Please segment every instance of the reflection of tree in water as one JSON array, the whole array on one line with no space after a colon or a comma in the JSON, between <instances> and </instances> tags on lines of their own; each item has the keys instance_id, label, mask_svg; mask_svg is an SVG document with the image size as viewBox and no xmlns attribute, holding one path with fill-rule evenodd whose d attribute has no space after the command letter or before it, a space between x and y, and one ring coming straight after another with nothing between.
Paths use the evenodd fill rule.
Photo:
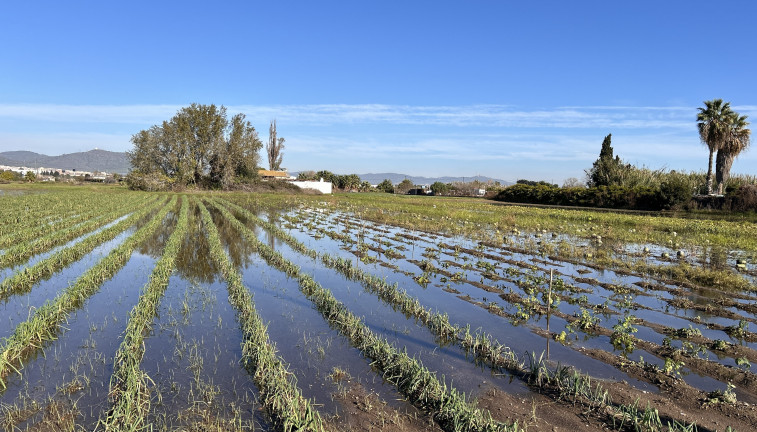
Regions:
<instances>
[{"instance_id":1,"label":"reflection of tree in water","mask_svg":"<svg viewBox=\"0 0 757 432\"><path fill-rule=\"evenodd\" d=\"M209 205L209 211L218 230L221 241L227 251L234 266L237 268L247 267L251 261L250 255L254 253L254 249L241 233L239 233L229 220L228 220L216 209Z\"/></svg>"},{"instance_id":2,"label":"reflection of tree in water","mask_svg":"<svg viewBox=\"0 0 757 432\"><path fill-rule=\"evenodd\" d=\"M176 260L176 269L183 278L195 280L206 283L211 283L215 281L219 271L210 255L210 249L207 236L204 228L202 222L201 214L198 206L193 205L189 213L188 228L187 234L184 239Z\"/></svg>"},{"instance_id":3,"label":"reflection of tree in water","mask_svg":"<svg viewBox=\"0 0 757 432\"><path fill-rule=\"evenodd\" d=\"M176 225L178 218L178 209L182 202L178 201L176 207L168 213L163 222L154 236L150 237L141 244L138 249L138 252L144 255L148 255L153 258L158 259L162 256L165 245Z\"/></svg>"},{"instance_id":4,"label":"reflection of tree in water","mask_svg":"<svg viewBox=\"0 0 757 432\"><path fill-rule=\"evenodd\" d=\"M274 225L278 225L279 215L279 210L269 207L267 207L263 213L265 214L265 220ZM265 230L262 231L266 237L266 241L268 245L271 249L276 250L276 239L275 235Z\"/></svg>"}]
</instances>

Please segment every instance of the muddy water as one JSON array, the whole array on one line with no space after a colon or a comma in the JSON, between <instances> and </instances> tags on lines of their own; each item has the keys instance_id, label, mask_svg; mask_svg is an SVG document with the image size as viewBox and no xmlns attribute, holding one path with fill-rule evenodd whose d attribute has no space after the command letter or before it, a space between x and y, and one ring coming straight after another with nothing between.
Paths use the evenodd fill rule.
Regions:
<instances>
[{"instance_id":1,"label":"muddy water","mask_svg":"<svg viewBox=\"0 0 757 432\"><path fill-rule=\"evenodd\" d=\"M624 298L593 284L585 287L591 290L587 296L591 302L596 304L609 301L625 311L630 311L635 314L638 312L644 314L651 322L660 322L667 326L678 328L684 328L693 323L693 327L698 327L695 320L685 320L686 316L681 318L670 312L657 312L644 309L632 310L625 306L621 306L616 300ZM428 241L422 239L430 237L421 233L408 233L422 238L418 239L404 240L394 235L400 232L405 231L390 227L382 227L375 230L385 236L381 241L388 245L394 244L406 248L405 256L416 257L416 259L423 259L419 256L424 250L431 249L435 249L436 245ZM621 284L627 286L629 286L641 280L639 278L632 276L619 275L608 271L589 271L592 273L599 273L587 276L595 277L601 281L608 281L607 283ZM673 298L669 295L655 293L655 297L642 292L638 295L629 295L627 299L631 299L636 303L650 309L656 310L661 309L662 299L666 297ZM639 326L639 332L637 336L656 343L661 344L665 336L643 326ZM332 215L331 219L327 218L318 217L317 221L323 226L329 226L333 229L344 232L344 225L340 226L339 223L333 220L337 218ZM698 387L705 389L711 389L714 380L704 378L700 379L692 378L691 383L695 382ZM402 260L392 260L392 263L400 266L402 271L419 272L417 265L414 269ZM518 254L509 254L512 259L521 260L527 262L538 262L541 260L534 260L534 256ZM306 236L299 236L303 241L311 246L315 243L321 245L328 242L328 237L320 239L316 242ZM703 335L714 338L718 335L721 339L725 336L723 332L705 329L703 327ZM562 311L569 314L577 311L575 306L570 305L565 301L559 306ZM617 318L613 318L611 314L601 321L605 327L610 328L617 322ZM481 300L488 294L471 294L464 289L461 289L460 284L456 284L454 288ZM715 357L709 357L715 361L728 365L733 365L733 359L719 359ZM550 266L555 267L560 271L569 275L570 271L566 271L562 263L558 264L556 263ZM495 261L472 257L469 262L484 261L496 265ZM449 258L449 254L439 253L437 263L445 259ZM472 248L470 243L463 239L461 243L464 247ZM361 232L353 227L351 234L357 237ZM731 320L719 320L729 326L735 323ZM705 302L709 300L708 298L699 299L696 295L691 296L698 301ZM613 351L611 345L601 346L601 349ZM517 287L507 286L507 288L516 291L520 290ZM596 345L602 339L595 339L592 345ZM513 309L505 304L504 309L510 311ZM307 226L307 221L299 225L301 226ZM368 242L370 242L371 235L367 235ZM544 263L540 263L539 266L544 268ZM650 354L644 354L648 357L654 357ZM467 272L465 272L466 277L470 277ZM569 282L571 276L566 276ZM297 235L296 230L291 233ZM661 362L657 358L655 362ZM336 248L339 244L335 242ZM368 254L375 254L373 251ZM448 310L442 307L441 310ZM432 280L436 277L432 275ZM553 324L553 328L558 328ZM314 224L309 226L312 228Z\"/></svg>"},{"instance_id":2,"label":"muddy water","mask_svg":"<svg viewBox=\"0 0 757 432\"><path fill-rule=\"evenodd\" d=\"M201 224L199 209L194 206L190 212L188 233L183 240L176 262L176 269L160 302L158 314L153 323L153 332L146 340L142 368L156 384L150 421L160 428L194 428L210 417L222 422L238 421L250 427L265 424L257 408L257 393L247 374L238 363L241 356L241 332L235 320L235 313L227 299L225 284L221 283L216 266L210 258L207 238ZM160 241L145 243L145 249L161 251ZM160 237L167 238L172 232L163 232Z\"/></svg>"},{"instance_id":3,"label":"muddy water","mask_svg":"<svg viewBox=\"0 0 757 432\"><path fill-rule=\"evenodd\" d=\"M503 391L522 392L523 388L517 381L512 388L507 380L495 380L490 370L473 367L462 351L455 347L440 346L431 333L425 328L379 300L374 296L364 291L360 285L345 278L333 271L293 251L287 245L281 245L278 250L286 258L300 267L302 271L310 275L325 288L331 291L335 298L345 305L350 312L362 318L368 328L379 336L387 339L399 349L407 351L408 355L417 358L430 370L445 378L448 384L452 382L459 391L475 394L487 383L492 383Z\"/></svg>"},{"instance_id":4,"label":"muddy water","mask_svg":"<svg viewBox=\"0 0 757 432\"><path fill-rule=\"evenodd\" d=\"M30 292L11 296L0 303L0 338L9 336L18 324L28 319L32 313L46 302L51 300L64 290L91 267L117 247L137 229L133 227L126 230L111 240L103 243L77 261L34 286Z\"/></svg>"},{"instance_id":5,"label":"muddy water","mask_svg":"<svg viewBox=\"0 0 757 432\"><path fill-rule=\"evenodd\" d=\"M334 370L346 372L350 382L359 382L367 389L377 394L391 405L407 408L393 386L385 383L371 368L368 361L329 325L300 291L297 281L289 278L283 273L269 266L257 254L251 254L240 269L245 284L254 296L255 308L262 320L268 324L267 330L269 338L276 346L277 352L285 361L297 379L304 396L313 400L321 413L327 415L337 414L339 409L331 394L340 390L344 382L333 378ZM257 230L258 239L279 250L282 245L280 241ZM225 245L229 242L246 243L243 237L235 232L229 232L230 236L224 239Z\"/></svg>"},{"instance_id":6,"label":"muddy water","mask_svg":"<svg viewBox=\"0 0 757 432\"><path fill-rule=\"evenodd\" d=\"M176 222L176 214L169 212L155 236L138 247L124 267L112 278L104 283L97 292L86 301L82 308L71 314L58 338L46 347L43 355L38 355L27 363L22 371L23 375L11 378L8 390L0 396L0 403L17 406L33 400L43 405L52 398L66 405L76 404L79 409L79 414L76 419L77 424L86 430L94 430L98 420L108 408L109 381L112 373L113 361L127 323L129 311L136 305L142 287L147 281ZM114 240L118 244L135 228L131 228ZM38 417L32 417L27 423L38 421Z\"/></svg>"},{"instance_id":7,"label":"muddy water","mask_svg":"<svg viewBox=\"0 0 757 432\"><path fill-rule=\"evenodd\" d=\"M77 422L86 430L93 430L102 411L107 408L108 387L113 365L113 357L121 340L122 333L126 326L129 310L137 303L140 287L145 284L157 258L135 252L125 266L110 280L104 283L98 292L88 300L82 308L71 315L58 339L45 347L44 355L40 355L26 363L21 376L10 377L8 390L0 396L0 403L12 405L21 403L25 400L34 400L41 404L50 396L68 403L75 401L81 412ZM76 383L81 384L83 388L79 388Z\"/></svg>"},{"instance_id":8,"label":"muddy water","mask_svg":"<svg viewBox=\"0 0 757 432\"><path fill-rule=\"evenodd\" d=\"M245 424L260 424L265 422L256 408L257 392L248 373L240 366L242 333L235 319L235 313L227 299L225 284L218 281L203 281L186 279L178 272L171 279L160 305L160 312L154 323L154 331L146 341L142 368L154 381L159 399L153 398L154 408L151 413L152 422L173 429L187 424L186 418L202 419L201 413L224 419L238 418ZM199 405L210 407L206 412L192 410Z\"/></svg>"},{"instance_id":9,"label":"muddy water","mask_svg":"<svg viewBox=\"0 0 757 432\"><path fill-rule=\"evenodd\" d=\"M25 268L30 267L62 250L78 244L85 239L102 231L118 223L127 218L131 214L127 214L95 230L74 239L60 246L58 246L48 251L31 257L27 262L13 266L0 269L0 279L4 279Z\"/></svg>"},{"instance_id":10,"label":"muddy water","mask_svg":"<svg viewBox=\"0 0 757 432\"><path fill-rule=\"evenodd\" d=\"M546 349L546 339L521 327L513 326L510 322L497 316L487 313L477 306L461 301L452 294L444 292L430 284L427 288L423 288L410 277L378 265L365 265L348 252L341 250L338 243L326 237L315 241L309 240L292 230L291 234L318 251L353 260L366 271L386 279L389 283L396 283L410 295L418 299L421 304L434 310L443 311L455 310L450 315L451 322L460 325L470 324L472 330L479 328L484 329L503 344L509 346L522 357L524 353L534 351L539 352ZM558 344L552 344L551 353L552 359L563 364L573 364L580 369L584 368L591 369L599 377L617 379L631 379L626 375L603 363L587 359L583 356ZM481 296L482 290L467 284L455 284L454 287L464 295ZM410 271L410 264L396 260L392 262ZM487 299L494 300L496 295L483 292ZM351 282L355 286L354 290L361 294L362 287ZM552 328L558 328L554 320ZM309 270L317 272L317 267Z\"/></svg>"}]
</instances>

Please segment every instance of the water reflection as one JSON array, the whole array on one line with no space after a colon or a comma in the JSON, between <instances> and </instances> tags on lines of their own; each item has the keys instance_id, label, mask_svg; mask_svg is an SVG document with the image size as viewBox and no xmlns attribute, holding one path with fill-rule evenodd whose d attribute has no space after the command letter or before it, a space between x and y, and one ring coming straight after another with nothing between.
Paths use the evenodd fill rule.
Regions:
<instances>
[{"instance_id":1,"label":"water reflection","mask_svg":"<svg viewBox=\"0 0 757 432\"><path fill-rule=\"evenodd\" d=\"M163 253L163 249L167 241L175 227L178 219L177 208L167 214L163 222L154 236L150 237L139 246L138 251L140 254L147 255L153 258L160 258Z\"/></svg>"},{"instance_id":2,"label":"water reflection","mask_svg":"<svg viewBox=\"0 0 757 432\"><path fill-rule=\"evenodd\" d=\"M215 282L218 275L219 270L210 256L210 249L207 237L202 222L202 217L198 206L192 205L189 214L188 227L187 234L183 240L183 244L178 253L176 261L176 269L183 278L209 283Z\"/></svg>"},{"instance_id":3,"label":"water reflection","mask_svg":"<svg viewBox=\"0 0 757 432\"><path fill-rule=\"evenodd\" d=\"M241 235L229 220L224 217L218 210L211 206L208 207L219 234L222 243L225 247L233 264L237 269L246 268L250 265L252 255L255 251L251 244Z\"/></svg>"}]
</instances>

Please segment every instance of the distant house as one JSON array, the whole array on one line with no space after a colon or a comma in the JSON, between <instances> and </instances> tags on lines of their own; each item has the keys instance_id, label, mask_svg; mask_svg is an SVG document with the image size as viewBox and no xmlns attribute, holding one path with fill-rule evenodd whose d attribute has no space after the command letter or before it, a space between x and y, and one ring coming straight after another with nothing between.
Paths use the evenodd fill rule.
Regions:
<instances>
[{"instance_id":1,"label":"distant house","mask_svg":"<svg viewBox=\"0 0 757 432\"><path fill-rule=\"evenodd\" d=\"M283 171L269 170L259 169L258 173L262 180L269 180L274 179L285 180L289 178L289 175L287 171Z\"/></svg>"},{"instance_id":2,"label":"distant house","mask_svg":"<svg viewBox=\"0 0 757 432\"><path fill-rule=\"evenodd\" d=\"M331 182L326 182L322 177L319 181L291 181L291 183L303 189L311 189L319 191L324 194L332 194L332 187L333 187Z\"/></svg>"}]
</instances>

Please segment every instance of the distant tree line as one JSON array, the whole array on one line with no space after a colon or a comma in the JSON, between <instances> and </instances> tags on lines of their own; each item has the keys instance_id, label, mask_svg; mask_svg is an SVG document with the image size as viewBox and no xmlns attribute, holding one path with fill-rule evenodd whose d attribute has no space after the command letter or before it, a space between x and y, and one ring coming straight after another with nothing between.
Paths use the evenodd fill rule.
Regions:
<instances>
[{"instance_id":1,"label":"distant tree line","mask_svg":"<svg viewBox=\"0 0 757 432\"><path fill-rule=\"evenodd\" d=\"M254 127L246 119L244 114L237 114L228 119L225 106L193 104L179 110L175 116L161 124L139 132L132 137L133 150L127 153L133 169L125 179L131 188L151 190L190 186L230 189L235 183L256 181L259 161L259 154L262 144Z\"/></svg>"},{"instance_id":2,"label":"distant tree line","mask_svg":"<svg viewBox=\"0 0 757 432\"><path fill-rule=\"evenodd\" d=\"M494 198L503 201L540 204L654 210L693 206L700 206L691 200L695 194L709 194L712 189L712 173L690 173L642 168L624 162L613 152L611 134L604 138L598 158L586 172L585 187L575 178L567 180L562 188L548 182L519 180L516 185L504 189ZM730 177L730 165L724 162L717 168L718 190L732 196L714 207L729 209L757 209L751 202L757 194L757 178L749 176ZM721 145L722 160L732 162L739 152L748 146L749 132L742 129L745 121L743 116L733 115L732 121L736 129L729 131L730 140L736 140L739 144Z\"/></svg>"},{"instance_id":3,"label":"distant tree line","mask_svg":"<svg viewBox=\"0 0 757 432\"><path fill-rule=\"evenodd\" d=\"M311 181L319 181L322 179L327 182L331 182L334 187L346 191L359 191L361 192L370 191L372 185L366 181L362 181L360 177L356 174L339 175L326 170L322 170L320 171L303 171L298 174L298 180Z\"/></svg>"}]
</instances>

